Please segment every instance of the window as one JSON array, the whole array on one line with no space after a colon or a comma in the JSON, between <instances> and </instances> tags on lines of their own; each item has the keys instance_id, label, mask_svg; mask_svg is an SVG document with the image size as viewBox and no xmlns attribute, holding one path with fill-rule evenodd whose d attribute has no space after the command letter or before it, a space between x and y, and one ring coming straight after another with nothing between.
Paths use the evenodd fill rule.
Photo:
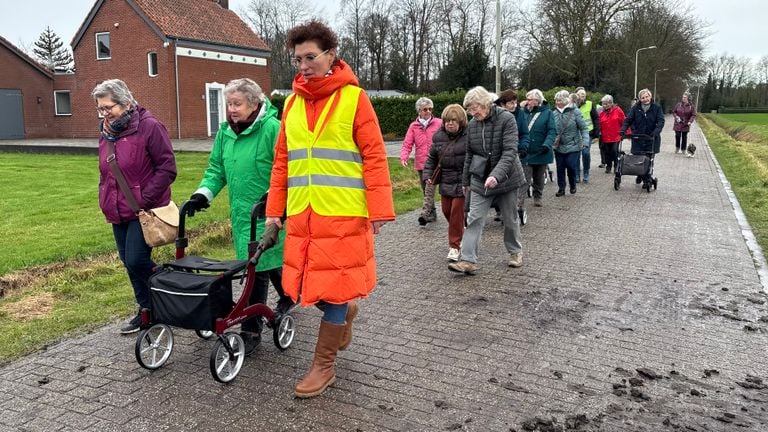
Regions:
<instances>
[{"instance_id":1,"label":"window","mask_svg":"<svg viewBox=\"0 0 768 432\"><path fill-rule=\"evenodd\" d=\"M150 77L153 77L158 75L158 68L157 53L155 52L150 52L147 54L148 68L148 73Z\"/></svg>"},{"instance_id":2,"label":"window","mask_svg":"<svg viewBox=\"0 0 768 432\"><path fill-rule=\"evenodd\" d=\"M62 116L71 115L70 91L54 91L55 115Z\"/></svg>"},{"instance_id":3,"label":"window","mask_svg":"<svg viewBox=\"0 0 768 432\"><path fill-rule=\"evenodd\" d=\"M107 31L103 33L96 33L96 52L97 60L107 59L111 59L110 35Z\"/></svg>"}]
</instances>

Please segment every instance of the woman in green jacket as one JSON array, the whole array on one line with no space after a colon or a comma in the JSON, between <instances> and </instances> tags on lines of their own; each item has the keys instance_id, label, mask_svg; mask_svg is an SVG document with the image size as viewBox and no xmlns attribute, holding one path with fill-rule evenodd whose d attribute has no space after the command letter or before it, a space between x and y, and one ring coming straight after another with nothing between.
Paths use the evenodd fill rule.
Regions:
<instances>
[{"instance_id":1,"label":"woman in green jacket","mask_svg":"<svg viewBox=\"0 0 768 432\"><path fill-rule=\"evenodd\" d=\"M207 167L199 187L190 198L196 211L208 207L213 199L224 187L228 186L232 232L237 259L244 260L248 258L248 243L250 239L251 208L268 191L274 156L274 148L281 122L277 119L277 110L264 95L258 84L247 78L231 80L224 89L227 106L227 121L221 124L215 139ZM281 230L278 243L262 255L256 268L256 280L249 299L249 304L266 303L270 279L280 297L277 308L282 314L292 306L292 301L283 294L282 283L283 246L284 232ZM250 354L261 341L262 318L253 318L242 323L242 336L245 342L246 353ZM259 220L256 229L256 238L260 238L264 229L264 220Z\"/></svg>"}]
</instances>

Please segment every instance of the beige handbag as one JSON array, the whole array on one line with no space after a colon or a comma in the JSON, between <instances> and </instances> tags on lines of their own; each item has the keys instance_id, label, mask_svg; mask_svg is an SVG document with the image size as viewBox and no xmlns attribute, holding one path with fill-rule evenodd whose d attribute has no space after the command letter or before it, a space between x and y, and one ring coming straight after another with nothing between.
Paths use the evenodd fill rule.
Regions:
<instances>
[{"instance_id":1,"label":"beige handbag","mask_svg":"<svg viewBox=\"0 0 768 432\"><path fill-rule=\"evenodd\" d=\"M108 151L107 161L116 180L133 211L137 214L145 241L148 246L153 247L160 246L173 243L177 236L180 215L177 205L171 200L168 205L148 210L140 209L136 200L131 192L123 174L119 168L115 159L114 143L107 141Z\"/></svg>"},{"instance_id":2,"label":"beige handbag","mask_svg":"<svg viewBox=\"0 0 768 432\"><path fill-rule=\"evenodd\" d=\"M174 242L177 236L179 221L179 210L176 204L171 200L167 206L151 209L147 211L139 209L138 216L145 242L151 247L159 246L169 244Z\"/></svg>"}]
</instances>

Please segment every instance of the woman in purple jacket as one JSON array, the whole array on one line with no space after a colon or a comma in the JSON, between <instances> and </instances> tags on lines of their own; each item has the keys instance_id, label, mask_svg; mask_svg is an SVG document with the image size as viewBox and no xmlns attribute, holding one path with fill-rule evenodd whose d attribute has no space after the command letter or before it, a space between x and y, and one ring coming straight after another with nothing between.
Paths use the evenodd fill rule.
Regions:
<instances>
[{"instance_id":1,"label":"woman in purple jacket","mask_svg":"<svg viewBox=\"0 0 768 432\"><path fill-rule=\"evenodd\" d=\"M674 126L675 136L676 153L687 155L687 136L689 132L691 124L693 123L697 115L695 106L690 103L689 99L689 95L687 92L682 95L682 100L674 107L673 112L675 120Z\"/></svg>"},{"instance_id":2,"label":"woman in purple jacket","mask_svg":"<svg viewBox=\"0 0 768 432\"><path fill-rule=\"evenodd\" d=\"M176 176L175 157L166 128L149 111L138 105L131 92L122 80L110 79L99 84L91 91L103 120L100 124L99 155L100 180L99 185L99 205L107 221L111 223L120 259L126 268L139 308L150 308L148 280L155 265L151 258L152 248L145 243L137 215L131 208L109 167L108 157L112 156L107 143L114 143L114 157L141 210L167 205L171 197L170 186ZM140 318L138 314L119 330L125 335L139 330Z\"/></svg>"}]
</instances>

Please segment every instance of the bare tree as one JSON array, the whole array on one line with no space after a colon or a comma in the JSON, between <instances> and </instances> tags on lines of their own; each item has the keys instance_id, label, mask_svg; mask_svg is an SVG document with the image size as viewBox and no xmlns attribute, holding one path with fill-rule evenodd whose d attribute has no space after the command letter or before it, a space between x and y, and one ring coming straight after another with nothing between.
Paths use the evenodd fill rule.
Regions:
<instances>
[{"instance_id":1,"label":"bare tree","mask_svg":"<svg viewBox=\"0 0 768 432\"><path fill-rule=\"evenodd\" d=\"M385 84L386 51L390 34L391 26L390 20L387 16L385 9L377 7L379 5L373 4L374 9L381 9L370 13L363 19L363 41L368 51L371 62L371 80L376 83L378 89L383 89Z\"/></svg>"}]
</instances>

